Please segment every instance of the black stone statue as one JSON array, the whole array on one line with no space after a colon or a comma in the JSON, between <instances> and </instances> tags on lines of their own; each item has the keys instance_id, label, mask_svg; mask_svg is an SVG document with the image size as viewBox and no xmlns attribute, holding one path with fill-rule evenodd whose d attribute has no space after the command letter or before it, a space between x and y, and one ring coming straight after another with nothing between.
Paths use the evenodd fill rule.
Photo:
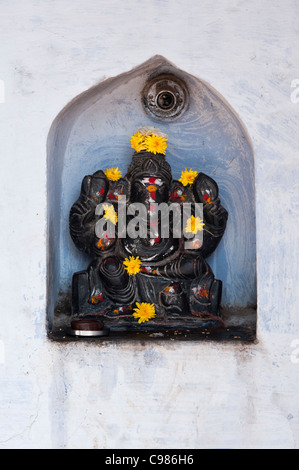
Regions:
<instances>
[{"instance_id":1,"label":"black stone statue","mask_svg":"<svg viewBox=\"0 0 299 470\"><path fill-rule=\"evenodd\" d=\"M158 129L142 128L132 138L132 148L136 149L126 175L122 178L118 168L112 168L84 177L79 198L72 207L70 213L70 233L75 246L89 255L91 262L86 270L73 274L72 297L72 318L97 318L111 327L137 327L145 321L147 326L189 325L211 321L221 321L219 310L222 284L220 280L216 280L206 259L217 247L224 233L228 215L227 211L221 206L216 182L207 175L186 169L179 180L173 180L170 166L165 157L167 136ZM165 236L163 229L164 217L159 213L154 219L150 218L160 203L175 209L170 211L169 233ZM175 217L187 202L190 209L189 227L193 238L186 243L186 233L183 222ZM135 221L136 214L132 208L137 203L146 209L139 216L139 221L132 233L117 230L124 219L126 229ZM202 219L193 215L196 203L202 203ZM122 202L124 210L122 217L119 209ZM98 230L101 221L102 231Z\"/></svg>"}]
</instances>

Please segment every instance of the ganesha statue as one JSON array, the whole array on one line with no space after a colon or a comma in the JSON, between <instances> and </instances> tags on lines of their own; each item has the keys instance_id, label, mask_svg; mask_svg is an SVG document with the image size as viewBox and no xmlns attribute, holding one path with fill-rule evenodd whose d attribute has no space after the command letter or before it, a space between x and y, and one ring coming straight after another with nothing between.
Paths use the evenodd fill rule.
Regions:
<instances>
[{"instance_id":1,"label":"ganesha statue","mask_svg":"<svg viewBox=\"0 0 299 470\"><path fill-rule=\"evenodd\" d=\"M187 326L221 321L220 307L222 282L216 279L206 259L217 247L225 231L228 213L221 205L216 182L208 176L193 169L184 168L178 180L173 179L171 167L166 159L167 135L154 127L141 127L131 138L131 145L134 150L131 162L125 175L117 168L108 168L84 177L79 197L70 210L70 234L75 246L90 257L90 263L86 270L74 273L72 285L72 317L79 319L98 319L111 328L132 328L182 325Z\"/></svg>"}]
</instances>

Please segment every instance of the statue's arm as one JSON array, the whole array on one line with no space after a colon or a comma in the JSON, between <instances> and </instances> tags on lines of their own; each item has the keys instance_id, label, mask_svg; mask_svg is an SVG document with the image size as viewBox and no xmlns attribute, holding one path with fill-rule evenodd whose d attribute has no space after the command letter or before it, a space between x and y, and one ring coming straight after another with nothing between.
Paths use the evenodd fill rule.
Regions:
<instances>
[{"instance_id":1,"label":"statue's arm","mask_svg":"<svg viewBox=\"0 0 299 470\"><path fill-rule=\"evenodd\" d=\"M108 190L109 184L103 172L99 171L94 174L85 176L82 182L80 195L76 202L73 205L70 211L69 220L70 235L74 243L79 250L83 251L92 256L96 255L98 250L97 248L98 240L95 233L95 226L100 217L96 215L96 209L97 205L104 201Z\"/></svg>"},{"instance_id":2,"label":"statue's arm","mask_svg":"<svg viewBox=\"0 0 299 470\"><path fill-rule=\"evenodd\" d=\"M204 224L203 239L203 245L201 251L202 255L205 257L209 256L217 247L225 231L228 217L228 212L221 204L219 197L219 192L217 184L212 178L202 173L200 173L194 183L194 191L195 201L203 203L203 217L205 225Z\"/></svg>"},{"instance_id":3,"label":"statue's arm","mask_svg":"<svg viewBox=\"0 0 299 470\"><path fill-rule=\"evenodd\" d=\"M228 215L228 213L225 208L222 207L219 199L210 205L206 204L203 208L204 221L205 223L203 235L203 242L202 255L205 257L211 254L215 250L219 243L225 231Z\"/></svg>"}]
</instances>

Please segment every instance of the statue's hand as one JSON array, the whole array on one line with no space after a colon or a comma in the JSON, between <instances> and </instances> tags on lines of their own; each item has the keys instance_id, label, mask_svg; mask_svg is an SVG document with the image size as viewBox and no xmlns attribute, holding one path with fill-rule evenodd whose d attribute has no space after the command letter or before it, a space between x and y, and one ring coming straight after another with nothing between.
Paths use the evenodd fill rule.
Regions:
<instances>
[{"instance_id":1,"label":"statue's hand","mask_svg":"<svg viewBox=\"0 0 299 470\"><path fill-rule=\"evenodd\" d=\"M93 255L94 251L94 232L97 219L95 214L96 206L104 200L108 189L108 182L103 172L99 171L93 175L89 175L85 176L82 182L80 195L76 202L73 205L70 211L69 221L70 229L70 233L73 240L78 249L87 253Z\"/></svg>"},{"instance_id":2,"label":"statue's hand","mask_svg":"<svg viewBox=\"0 0 299 470\"><path fill-rule=\"evenodd\" d=\"M108 183L103 172L100 170L91 176L89 175L85 176L82 182L81 191L81 197L90 201L94 205L98 204L104 200L108 189Z\"/></svg>"},{"instance_id":3,"label":"statue's hand","mask_svg":"<svg viewBox=\"0 0 299 470\"><path fill-rule=\"evenodd\" d=\"M215 227L225 227L228 215L227 210L222 207L218 201L215 202L210 204L207 203L203 205L203 213L205 221L209 224Z\"/></svg>"}]
</instances>

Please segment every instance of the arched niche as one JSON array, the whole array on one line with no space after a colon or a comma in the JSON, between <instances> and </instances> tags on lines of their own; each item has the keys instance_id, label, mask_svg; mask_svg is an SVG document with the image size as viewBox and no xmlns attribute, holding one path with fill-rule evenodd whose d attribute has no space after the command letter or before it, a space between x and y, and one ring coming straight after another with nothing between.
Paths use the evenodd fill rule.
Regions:
<instances>
[{"instance_id":1,"label":"arched niche","mask_svg":"<svg viewBox=\"0 0 299 470\"><path fill-rule=\"evenodd\" d=\"M223 282L222 305L225 312L236 315L240 319L244 313L253 313L256 305L256 247L254 161L250 140L241 121L226 101L210 85L178 68L161 56L155 56L148 61L128 72L102 82L78 96L62 110L53 123L48 138L48 299L47 319L49 331L62 325L66 316L70 314L70 304L72 273L85 269L91 260L75 248L69 233L69 211L79 194L83 176L116 165L125 174L132 156L130 137L138 127L146 125L158 127L169 136L166 158L171 163L174 178L178 179L183 169L187 166L211 176L219 186L221 204L230 212L226 232L217 249L208 261L216 277ZM142 95L142 91L151 77L168 74L183 80L189 91L188 108L177 118L168 120L156 119L145 111Z\"/></svg>"}]
</instances>

